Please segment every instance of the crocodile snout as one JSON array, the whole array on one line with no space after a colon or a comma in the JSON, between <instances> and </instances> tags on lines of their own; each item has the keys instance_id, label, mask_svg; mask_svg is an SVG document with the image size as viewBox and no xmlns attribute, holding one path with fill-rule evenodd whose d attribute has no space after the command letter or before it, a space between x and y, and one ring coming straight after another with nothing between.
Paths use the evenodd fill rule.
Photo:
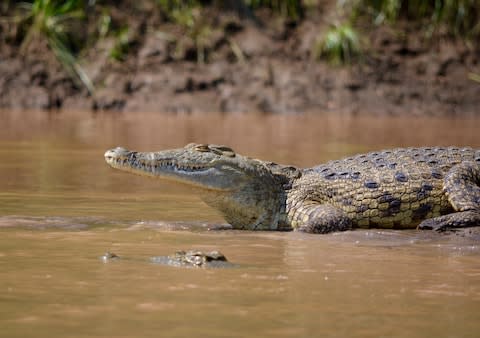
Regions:
<instances>
[{"instance_id":1,"label":"crocodile snout","mask_svg":"<svg viewBox=\"0 0 480 338\"><path fill-rule=\"evenodd\" d=\"M104 155L106 161L109 162L110 162L117 159L125 158L130 152L130 151L126 149L121 147L116 147L118 148L111 149L106 151Z\"/></svg>"}]
</instances>

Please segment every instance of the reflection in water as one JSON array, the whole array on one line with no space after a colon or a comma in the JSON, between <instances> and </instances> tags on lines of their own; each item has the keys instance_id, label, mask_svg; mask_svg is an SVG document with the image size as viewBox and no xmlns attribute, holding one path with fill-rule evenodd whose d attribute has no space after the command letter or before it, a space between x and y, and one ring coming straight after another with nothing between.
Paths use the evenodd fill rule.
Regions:
<instances>
[{"instance_id":1,"label":"reflection in water","mask_svg":"<svg viewBox=\"0 0 480 338\"><path fill-rule=\"evenodd\" d=\"M22 113L4 113L0 114L0 226L0 326L4 337L47 336L111 337L184 336L371 336L405 337L446 336L476 337L480 329L480 236L478 231L445 235L413 231L356 231L320 236L291 233L252 232L228 230L215 231L224 221L184 187L116 172L103 163L104 149L119 145L138 150L151 150L178 147L190 142L205 142L230 145L241 154L305 167L358 152L397 146L451 145L480 147L479 120L367 118L304 115L300 116L199 114L182 116L145 114L106 115ZM181 269L149 264L148 257L167 255L182 249L219 250L240 267L231 270ZM127 258L105 264L98 259L107 250Z\"/></svg>"}]
</instances>

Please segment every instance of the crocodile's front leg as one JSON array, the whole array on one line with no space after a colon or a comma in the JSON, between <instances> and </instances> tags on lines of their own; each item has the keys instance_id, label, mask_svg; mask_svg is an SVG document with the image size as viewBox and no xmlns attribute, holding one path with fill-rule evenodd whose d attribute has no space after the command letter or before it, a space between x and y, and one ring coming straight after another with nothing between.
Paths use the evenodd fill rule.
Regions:
<instances>
[{"instance_id":1,"label":"crocodile's front leg","mask_svg":"<svg viewBox=\"0 0 480 338\"><path fill-rule=\"evenodd\" d=\"M297 205L289 211L292 226L295 230L310 233L319 233L323 234L331 232L350 230L352 227L352 222L342 210L328 204L322 204L315 202L304 202Z\"/></svg>"},{"instance_id":2,"label":"crocodile's front leg","mask_svg":"<svg viewBox=\"0 0 480 338\"><path fill-rule=\"evenodd\" d=\"M473 162L464 162L451 168L445 178L443 190L447 197L455 212L453 213L423 221L418 227L420 229L431 229L439 231L444 231L450 229L468 227L480 226L480 166Z\"/></svg>"}]
</instances>

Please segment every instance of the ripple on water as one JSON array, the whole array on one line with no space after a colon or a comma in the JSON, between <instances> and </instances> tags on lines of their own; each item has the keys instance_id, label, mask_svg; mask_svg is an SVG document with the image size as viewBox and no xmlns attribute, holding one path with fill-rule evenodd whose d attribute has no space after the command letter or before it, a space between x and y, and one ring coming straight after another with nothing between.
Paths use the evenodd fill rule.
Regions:
<instances>
[{"instance_id":1,"label":"ripple on water","mask_svg":"<svg viewBox=\"0 0 480 338\"><path fill-rule=\"evenodd\" d=\"M75 217L47 216L20 216L13 215L9 216L0 216L0 228L31 228L36 229L55 228L69 230L79 230L102 226L110 227L125 228L128 230L135 230L154 229L165 231L188 231L199 232L215 230L232 230L231 226L227 224L216 224L204 222L152 221L132 221L112 220L101 217L87 217L89 216Z\"/></svg>"},{"instance_id":2,"label":"ripple on water","mask_svg":"<svg viewBox=\"0 0 480 338\"><path fill-rule=\"evenodd\" d=\"M102 218L86 217L71 218L67 217L46 217L40 216L36 217L32 216L0 216L0 228L33 228L37 229L54 228L58 228L70 230L86 229L95 225L100 224Z\"/></svg>"},{"instance_id":3,"label":"ripple on water","mask_svg":"<svg viewBox=\"0 0 480 338\"><path fill-rule=\"evenodd\" d=\"M295 239L319 241L325 241L349 244L354 244L358 246L401 247L416 245L426 245L443 251L455 253L461 255L480 253L480 227L460 229L454 231L439 233L432 231L402 230L360 229L352 231L340 232L327 235L315 235L292 232L293 233L278 233L241 231L242 234L252 234L256 236L277 237L282 238L286 236L291 239ZM0 228L56 229L73 230L84 230L101 227L108 228L124 229L132 231L153 230L174 232L179 231L186 231L196 233L215 231L221 233L225 230L232 230L231 225L204 222L154 221L124 221L112 220L101 217L74 217L22 216L0 216Z\"/></svg>"},{"instance_id":4,"label":"ripple on water","mask_svg":"<svg viewBox=\"0 0 480 338\"><path fill-rule=\"evenodd\" d=\"M232 226L228 224L220 224L204 222L198 222L192 221L188 222L170 221L150 221L139 221L131 223L128 227L128 230L149 229L155 229L167 231L188 231L199 232L215 230L233 230Z\"/></svg>"}]
</instances>

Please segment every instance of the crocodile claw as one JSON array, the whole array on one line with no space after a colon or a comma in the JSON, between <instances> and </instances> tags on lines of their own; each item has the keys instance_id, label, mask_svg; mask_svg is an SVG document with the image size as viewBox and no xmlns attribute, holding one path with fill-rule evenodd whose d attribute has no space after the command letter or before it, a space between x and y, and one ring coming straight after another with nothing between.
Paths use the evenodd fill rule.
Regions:
<instances>
[{"instance_id":1,"label":"crocodile claw","mask_svg":"<svg viewBox=\"0 0 480 338\"><path fill-rule=\"evenodd\" d=\"M419 230L433 230L439 232L443 232L449 229L449 228L448 224L441 222L436 221L436 219L426 219L417 226L418 231Z\"/></svg>"},{"instance_id":2,"label":"crocodile claw","mask_svg":"<svg viewBox=\"0 0 480 338\"><path fill-rule=\"evenodd\" d=\"M434 230L438 232L451 231L455 231L455 229L478 226L480 225L480 213L475 210L470 210L468 211L463 211L445 215L429 219L427 219L420 223L417 229L424 230Z\"/></svg>"}]
</instances>

